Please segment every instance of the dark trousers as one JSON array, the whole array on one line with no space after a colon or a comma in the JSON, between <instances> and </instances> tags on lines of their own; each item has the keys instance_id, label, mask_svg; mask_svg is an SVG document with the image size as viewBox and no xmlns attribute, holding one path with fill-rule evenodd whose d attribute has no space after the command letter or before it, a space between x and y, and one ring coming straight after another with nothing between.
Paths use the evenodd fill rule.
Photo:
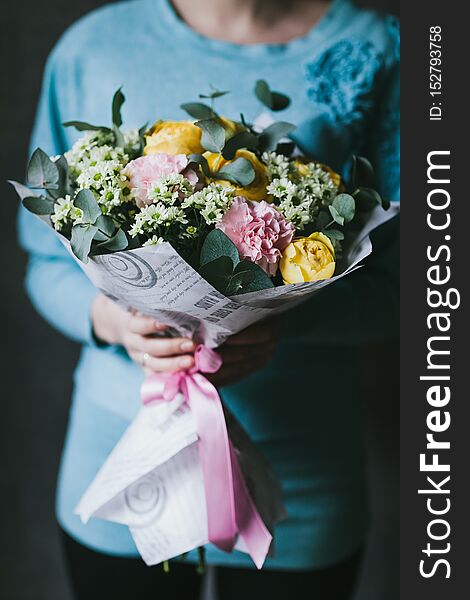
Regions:
<instances>
[{"instance_id":1,"label":"dark trousers","mask_svg":"<svg viewBox=\"0 0 470 600\"><path fill-rule=\"evenodd\" d=\"M190 600L199 600L203 578L196 573L195 565L172 561L169 574L164 572L162 566L147 567L140 559L115 557L95 552L83 546L62 532L63 546L71 585L75 600L149 600L153 599ZM255 570L229 567L218 567L216 575L218 600L290 600L348 600L351 596L361 559L361 551L350 558L330 568L308 571Z\"/></svg>"}]
</instances>

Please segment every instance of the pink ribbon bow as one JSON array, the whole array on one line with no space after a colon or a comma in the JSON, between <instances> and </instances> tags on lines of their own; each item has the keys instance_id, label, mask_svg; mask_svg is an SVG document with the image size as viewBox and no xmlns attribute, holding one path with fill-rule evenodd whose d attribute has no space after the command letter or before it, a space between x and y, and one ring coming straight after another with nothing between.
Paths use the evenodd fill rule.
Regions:
<instances>
[{"instance_id":1,"label":"pink ribbon bow","mask_svg":"<svg viewBox=\"0 0 470 600\"><path fill-rule=\"evenodd\" d=\"M203 345L199 345L195 352L195 366L190 370L164 374L149 375L144 381L141 392L143 403L147 405L154 402L173 400L177 394L182 393L195 418L199 440L198 445L204 481L207 513L209 541L223 551L231 552L240 535L257 568L261 569L273 538L261 518L249 493L227 431L221 400L216 389L202 373L215 373L220 367L223 361L217 353Z\"/></svg>"}]
</instances>

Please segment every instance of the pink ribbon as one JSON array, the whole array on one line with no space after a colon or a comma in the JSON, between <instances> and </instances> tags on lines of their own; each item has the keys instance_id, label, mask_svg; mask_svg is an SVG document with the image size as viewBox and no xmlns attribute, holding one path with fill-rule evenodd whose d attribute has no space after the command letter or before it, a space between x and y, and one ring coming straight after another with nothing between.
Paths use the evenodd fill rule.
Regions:
<instances>
[{"instance_id":1,"label":"pink ribbon","mask_svg":"<svg viewBox=\"0 0 470 600\"><path fill-rule=\"evenodd\" d=\"M195 418L199 439L199 451L205 487L209 541L223 551L231 552L239 535L242 539L258 570L262 567L272 541L272 537L262 520L250 495L227 431L221 400L216 389L202 373L215 373L220 367L223 361L217 353L203 345L199 345L195 352L195 366L190 370L164 374L149 375L144 381L141 392L143 403L147 405L154 402L173 400L178 394L182 393Z\"/></svg>"}]
</instances>

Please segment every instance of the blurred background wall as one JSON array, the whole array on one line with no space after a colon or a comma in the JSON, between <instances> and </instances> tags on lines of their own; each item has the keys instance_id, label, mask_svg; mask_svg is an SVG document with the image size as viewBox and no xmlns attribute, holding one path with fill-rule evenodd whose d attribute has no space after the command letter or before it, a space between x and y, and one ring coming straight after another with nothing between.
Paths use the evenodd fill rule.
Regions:
<instances>
[{"instance_id":1,"label":"blurred background wall","mask_svg":"<svg viewBox=\"0 0 470 600\"><path fill-rule=\"evenodd\" d=\"M5 600L70 600L57 538L54 514L54 496L55 480L65 427L73 366L78 355L78 347L60 336L35 314L21 287L25 258L17 247L14 225L17 202L5 179L10 178L22 180L27 156L27 148L45 60L49 51L65 28L80 16L107 2L103 0L47 0L2 0L0 23L0 57L1 79L0 108L1 228L0 241L2 264L0 283L1 362L0 475L1 552L0 561L0 599ZM372 521L371 538L356 600L398 600L398 427L397 348L394 343L382 347L366 349L365 360L364 392L369 406L368 440ZM360 4L398 14L398 0L361 0Z\"/></svg>"}]
</instances>

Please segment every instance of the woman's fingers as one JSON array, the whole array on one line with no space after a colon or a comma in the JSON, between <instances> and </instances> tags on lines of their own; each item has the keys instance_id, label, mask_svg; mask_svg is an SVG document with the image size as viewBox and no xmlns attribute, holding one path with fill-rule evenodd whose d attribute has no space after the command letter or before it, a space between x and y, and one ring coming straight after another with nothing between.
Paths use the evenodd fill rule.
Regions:
<instances>
[{"instance_id":1,"label":"woman's fingers","mask_svg":"<svg viewBox=\"0 0 470 600\"><path fill-rule=\"evenodd\" d=\"M165 324L160 323L151 317L143 316L138 313L134 313L129 315L128 326L128 330L135 334L144 335L149 335L153 333L165 331L167 327Z\"/></svg>"},{"instance_id":2,"label":"woman's fingers","mask_svg":"<svg viewBox=\"0 0 470 600\"><path fill-rule=\"evenodd\" d=\"M187 338L153 338L131 333L130 332L127 344L128 349L148 354L155 357L165 357L182 354L186 354L194 351L195 347L194 342Z\"/></svg>"},{"instance_id":3,"label":"woman's fingers","mask_svg":"<svg viewBox=\"0 0 470 600\"><path fill-rule=\"evenodd\" d=\"M177 356L162 358L149 355L144 352L136 351L130 351L129 354L134 361L144 367L147 372L173 372L178 370L191 368L194 364L194 357L190 355Z\"/></svg>"}]
</instances>

